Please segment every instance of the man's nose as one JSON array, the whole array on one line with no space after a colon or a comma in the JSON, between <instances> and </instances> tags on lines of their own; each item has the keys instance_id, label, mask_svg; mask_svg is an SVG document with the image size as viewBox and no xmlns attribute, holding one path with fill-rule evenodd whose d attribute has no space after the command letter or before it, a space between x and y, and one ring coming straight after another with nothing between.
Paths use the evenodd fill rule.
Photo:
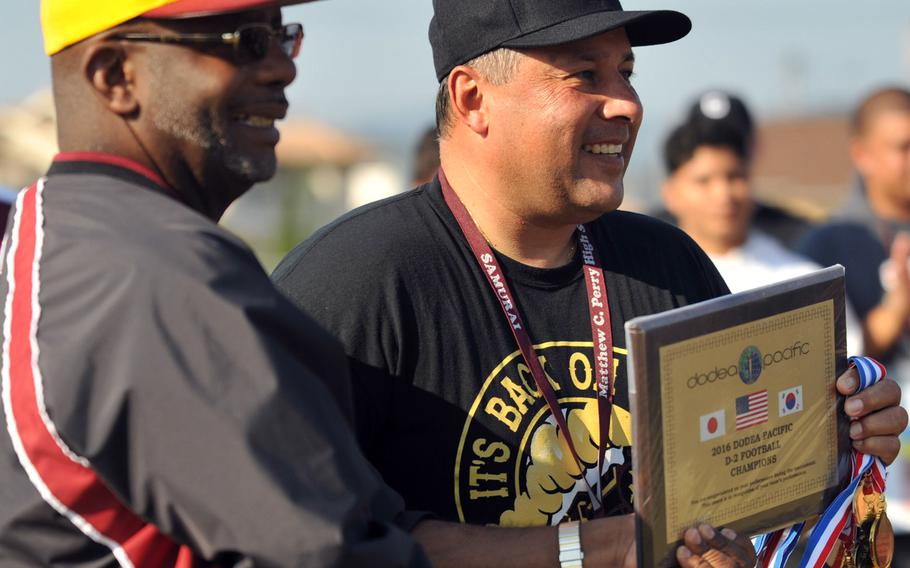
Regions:
<instances>
[{"instance_id":1,"label":"man's nose","mask_svg":"<svg viewBox=\"0 0 910 568\"><path fill-rule=\"evenodd\" d=\"M293 60L282 48L277 40L273 39L267 55L262 60L257 63L254 73L254 80L261 84L279 87L283 88L291 84L296 77L296 66Z\"/></svg>"},{"instance_id":2,"label":"man's nose","mask_svg":"<svg viewBox=\"0 0 910 568\"><path fill-rule=\"evenodd\" d=\"M611 85L602 92L601 113L603 118L608 119L620 118L625 119L634 124L640 123L643 112L643 107L637 94L633 88L623 78L621 82L617 82Z\"/></svg>"},{"instance_id":3,"label":"man's nose","mask_svg":"<svg viewBox=\"0 0 910 568\"><path fill-rule=\"evenodd\" d=\"M725 177L720 177L713 185L713 189L717 198L727 203L733 203L741 201L745 193L749 191L742 180Z\"/></svg>"}]
</instances>

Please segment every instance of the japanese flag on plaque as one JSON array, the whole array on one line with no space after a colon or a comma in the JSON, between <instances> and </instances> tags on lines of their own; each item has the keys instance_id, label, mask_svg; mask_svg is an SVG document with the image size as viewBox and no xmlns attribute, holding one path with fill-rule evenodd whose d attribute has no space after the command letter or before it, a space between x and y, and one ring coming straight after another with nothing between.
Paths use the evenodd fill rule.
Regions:
<instances>
[{"instance_id":1,"label":"japanese flag on plaque","mask_svg":"<svg viewBox=\"0 0 910 568\"><path fill-rule=\"evenodd\" d=\"M700 441L704 442L725 435L725 410L720 410L715 412L700 416Z\"/></svg>"},{"instance_id":2,"label":"japanese flag on plaque","mask_svg":"<svg viewBox=\"0 0 910 568\"><path fill-rule=\"evenodd\" d=\"M780 391L778 395L779 411L779 416L784 417L799 412L803 410L803 396L801 385L786 390Z\"/></svg>"}]
</instances>

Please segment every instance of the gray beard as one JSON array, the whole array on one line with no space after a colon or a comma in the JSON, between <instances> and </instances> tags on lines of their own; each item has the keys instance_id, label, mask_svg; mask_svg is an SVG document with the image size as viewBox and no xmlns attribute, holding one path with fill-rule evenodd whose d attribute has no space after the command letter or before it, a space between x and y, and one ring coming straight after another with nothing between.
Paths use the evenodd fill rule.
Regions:
<instances>
[{"instance_id":1,"label":"gray beard","mask_svg":"<svg viewBox=\"0 0 910 568\"><path fill-rule=\"evenodd\" d=\"M224 133L226 130L223 118L216 117L213 112L199 111L193 114L192 109L183 109L177 104L168 104L164 100L165 104L158 108L152 118L156 128L176 139L182 140L198 146L207 151L208 163L221 163L229 173L249 183L254 183L267 180L274 175L274 164L258 161L235 150L231 145Z\"/></svg>"},{"instance_id":2,"label":"gray beard","mask_svg":"<svg viewBox=\"0 0 910 568\"><path fill-rule=\"evenodd\" d=\"M238 177L242 181L251 184L269 179L275 174L275 160L261 160L257 162L252 158L239 152L232 147L227 137L227 117L218 114L212 109L195 109L187 106L184 99L172 89L162 88L156 94L154 108L150 109L154 126L160 131L176 140L181 140L198 146L206 151L206 167L220 166L230 175ZM157 85L168 85L172 83L173 74L168 61L162 58L153 58L148 64L153 83Z\"/></svg>"}]
</instances>

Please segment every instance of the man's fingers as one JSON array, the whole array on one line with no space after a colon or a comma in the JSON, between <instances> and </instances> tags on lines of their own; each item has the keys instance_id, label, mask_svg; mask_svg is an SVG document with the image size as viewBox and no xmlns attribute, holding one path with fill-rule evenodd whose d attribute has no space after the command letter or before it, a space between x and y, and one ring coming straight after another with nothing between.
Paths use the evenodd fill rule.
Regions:
<instances>
[{"instance_id":1,"label":"man's fingers","mask_svg":"<svg viewBox=\"0 0 910 568\"><path fill-rule=\"evenodd\" d=\"M681 566L685 567L742 568L753 566L755 562L754 549L747 538L738 536L732 529L725 529L718 531L703 523L698 529L690 528L683 535L683 545L677 549L677 559Z\"/></svg>"},{"instance_id":2,"label":"man's fingers","mask_svg":"<svg viewBox=\"0 0 910 568\"><path fill-rule=\"evenodd\" d=\"M682 568L734 568L736 565L728 558L718 551L709 549L700 554L694 553L686 546L680 546L677 550L677 560Z\"/></svg>"},{"instance_id":3,"label":"man's fingers","mask_svg":"<svg viewBox=\"0 0 910 568\"><path fill-rule=\"evenodd\" d=\"M910 258L910 235L904 232L899 232L895 237L892 243L890 253L890 259L898 273L902 272L907 275L907 263Z\"/></svg>"},{"instance_id":4,"label":"man's fingers","mask_svg":"<svg viewBox=\"0 0 910 568\"><path fill-rule=\"evenodd\" d=\"M736 545L736 546L741 552L740 558L744 558L745 560L742 564L742 566L754 567L757 561L755 548L750 538L746 535L737 535L737 533L731 529L725 528L721 532Z\"/></svg>"},{"instance_id":5,"label":"man's fingers","mask_svg":"<svg viewBox=\"0 0 910 568\"><path fill-rule=\"evenodd\" d=\"M694 527L691 527L684 532L683 537L683 546L696 555L699 555L709 550L709 548L702 537L698 529Z\"/></svg>"},{"instance_id":6,"label":"man's fingers","mask_svg":"<svg viewBox=\"0 0 910 568\"><path fill-rule=\"evenodd\" d=\"M744 568L754 566L755 561L754 554L754 549L749 541L744 537L740 538L733 529L725 528L720 531L716 531L711 527L707 525L701 525L698 530L712 550L722 553L722 555L732 561L732 566L740 567ZM710 552L703 555L713 563L710 557ZM743 546L743 542L747 545L745 549Z\"/></svg>"},{"instance_id":7,"label":"man's fingers","mask_svg":"<svg viewBox=\"0 0 910 568\"><path fill-rule=\"evenodd\" d=\"M838 378L836 384L838 393L847 396L852 395L858 387L859 383L859 375L858 371L855 367L851 367Z\"/></svg>"},{"instance_id":8,"label":"man's fingers","mask_svg":"<svg viewBox=\"0 0 910 568\"><path fill-rule=\"evenodd\" d=\"M885 379L850 397L845 401L844 410L847 415L854 419L850 426L850 435L854 448L861 452L879 457L887 464L893 463L900 449L900 443L898 437L908 425L908 413L900 406L901 390L897 383L889 379ZM838 390L843 393L841 382L849 387L850 378L847 372L838 379Z\"/></svg>"},{"instance_id":9,"label":"man's fingers","mask_svg":"<svg viewBox=\"0 0 910 568\"><path fill-rule=\"evenodd\" d=\"M892 280L892 289L888 291L885 300L896 298L899 304L905 304L909 292L910 294L910 272L908 272L908 259L910 259L910 235L901 231L895 237L892 243L888 265Z\"/></svg>"},{"instance_id":10,"label":"man's fingers","mask_svg":"<svg viewBox=\"0 0 910 568\"><path fill-rule=\"evenodd\" d=\"M878 457L887 465L890 465L896 458L900 450L900 444L899 439L895 436L877 436L853 442L853 447L862 453Z\"/></svg>"},{"instance_id":11,"label":"man's fingers","mask_svg":"<svg viewBox=\"0 0 910 568\"><path fill-rule=\"evenodd\" d=\"M908 425L908 413L901 407L889 407L873 413L852 422L850 426L850 439L855 440L862 440L877 436L899 436Z\"/></svg>"},{"instance_id":12,"label":"man's fingers","mask_svg":"<svg viewBox=\"0 0 910 568\"><path fill-rule=\"evenodd\" d=\"M852 418L858 418L888 407L898 407L901 397L901 389L894 380L885 379L848 398L845 403L844 410L847 415Z\"/></svg>"},{"instance_id":13,"label":"man's fingers","mask_svg":"<svg viewBox=\"0 0 910 568\"><path fill-rule=\"evenodd\" d=\"M713 568L709 562L698 554L694 554L685 546L678 547L676 555L677 561L682 568Z\"/></svg>"}]
</instances>

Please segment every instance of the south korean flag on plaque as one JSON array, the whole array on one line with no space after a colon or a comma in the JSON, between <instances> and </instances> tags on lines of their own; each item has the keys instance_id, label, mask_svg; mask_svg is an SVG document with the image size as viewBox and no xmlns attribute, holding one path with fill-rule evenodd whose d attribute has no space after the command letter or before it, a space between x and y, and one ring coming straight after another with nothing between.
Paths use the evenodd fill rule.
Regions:
<instances>
[{"instance_id":1,"label":"south korean flag on plaque","mask_svg":"<svg viewBox=\"0 0 910 568\"><path fill-rule=\"evenodd\" d=\"M717 410L719 411L700 416L700 440L702 442L720 437L725 435L725 410Z\"/></svg>"},{"instance_id":2,"label":"south korean flag on plaque","mask_svg":"<svg viewBox=\"0 0 910 568\"><path fill-rule=\"evenodd\" d=\"M779 416L782 417L797 413L803 410L803 396L801 385L786 390L780 391L778 395L779 411Z\"/></svg>"}]
</instances>

